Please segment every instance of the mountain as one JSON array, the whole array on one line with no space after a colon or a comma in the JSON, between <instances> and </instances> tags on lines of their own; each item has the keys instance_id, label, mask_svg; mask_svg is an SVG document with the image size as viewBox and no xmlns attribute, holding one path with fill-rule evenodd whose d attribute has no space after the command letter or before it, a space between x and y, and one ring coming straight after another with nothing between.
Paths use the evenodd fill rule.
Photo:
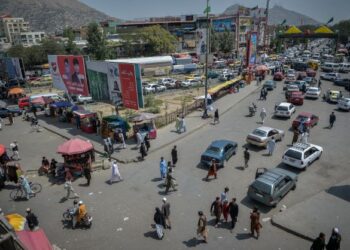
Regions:
<instances>
[{"instance_id":1,"label":"mountain","mask_svg":"<svg viewBox=\"0 0 350 250\"><path fill-rule=\"evenodd\" d=\"M22 17L29 22L31 29L37 31L45 31L48 33L52 33L63 30L65 26L79 27L93 21L114 20L115 19L82 3L77 0L0 0L0 15L8 14L14 17Z\"/></svg>"},{"instance_id":2,"label":"mountain","mask_svg":"<svg viewBox=\"0 0 350 250\"><path fill-rule=\"evenodd\" d=\"M277 5L276 5L269 9L269 24L278 24L282 23L285 18L287 20L287 25L316 25L320 24L320 23L312 18L297 12L286 9L281 6ZM240 5L236 4L227 8L223 13L225 15L231 15L236 14L238 10ZM254 11L258 14L260 9L260 11L261 15L264 15L265 8L261 8L258 10Z\"/></svg>"}]
</instances>

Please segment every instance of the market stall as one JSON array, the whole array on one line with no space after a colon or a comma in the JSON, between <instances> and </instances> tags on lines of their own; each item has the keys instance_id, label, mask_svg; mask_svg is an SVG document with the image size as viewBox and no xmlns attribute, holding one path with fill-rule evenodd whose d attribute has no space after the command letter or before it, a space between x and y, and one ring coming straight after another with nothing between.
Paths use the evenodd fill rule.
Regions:
<instances>
[{"instance_id":1,"label":"market stall","mask_svg":"<svg viewBox=\"0 0 350 250\"><path fill-rule=\"evenodd\" d=\"M57 101L59 102L54 102L50 104L50 116L54 117L57 116L61 116L63 114L63 110L68 108L72 106L73 106L73 104L67 101Z\"/></svg>"},{"instance_id":2,"label":"market stall","mask_svg":"<svg viewBox=\"0 0 350 250\"><path fill-rule=\"evenodd\" d=\"M60 145L57 150L57 153L61 154L65 160L63 165L64 169L68 169L73 176L82 176L84 168L89 167L94 160L95 159L94 154L94 147L90 141L85 141L81 139L77 138L73 138ZM60 171L55 171L58 172Z\"/></svg>"},{"instance_id":3,"label":"market stall","mask_svg":"<svg viewBox=\"0 0 350 250\"><path fill-rule=\"evenodd\" d=\"M131 118L130 121L135 123L133 127L133 131L135 135L137 133L135 132L140 132L143 139L147 134L149 135L149 139L156 139L157 135L157 130L155 125L154 120L157 116L157 115L150 113L140 113Z\"/></svg>"},{"instance_id":4,"label":"market stall","mask_svg":"<svg viewBox=\"0 0 350 250\"><path fill-rule=\"evenodd\" d=\"M80 121L80 128L83 132L90 133L95 133L96 131L96 124L97 114L94 112L93 112L86 110L77 110L73 112L73 115L79 119Z\"/></svg>"},{"instance_id":5,"label":"market stall","mask_svg":"<svg viewBox=\"0 0 350 250\"><path fill-rule=\"evenodd\" d=\"M23 89L19 87L14 87L8 90L7 98L10 100L13 100L13 102L17 103L19 98L25 97L25 93L24 89Z\"/></svg>"},{"instance_id":6,"label":"market stall","mask_svg":"<svg viewBox=\"0 0 350 250\"><path fill-rule=\"evenodd\" d=\"M130 126L127 121L120 117L115 115L110 115L112 116L107 116L102 118L102 124L101 129L102 137L105 138L109 137L113 138L116 131L119 130L123 132L124 138L127 138L127 133L130 129Z\"/></svg>"}]
</instances>

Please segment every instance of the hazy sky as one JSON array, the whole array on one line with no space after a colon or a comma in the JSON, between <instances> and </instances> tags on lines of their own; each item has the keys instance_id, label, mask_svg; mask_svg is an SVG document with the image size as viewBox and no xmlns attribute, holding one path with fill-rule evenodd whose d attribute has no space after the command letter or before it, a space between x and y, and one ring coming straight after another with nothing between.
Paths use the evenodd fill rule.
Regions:
<instances>
[{"instance_id":1,"label":"hazy sky","mask_svg":"<svg viewBox=\"0 0 350 250\"><path fill-rule=\"evenodd\" d=\"M206 4L206 0L79 0L82 2L111 16L127 19L156 16L176 15L187 14L202 14ZM281 5L282 7L305 14L321 22L327 22L333 15L336 21L350 18L350 0L271 0L271 7L275 4ZM245 3L246 6L251 7L258 5L263 8L266 4L266 0L210 0L211 9L213 13L222 13L227 7L236 3Z\"/></svg>"}]
</instances>

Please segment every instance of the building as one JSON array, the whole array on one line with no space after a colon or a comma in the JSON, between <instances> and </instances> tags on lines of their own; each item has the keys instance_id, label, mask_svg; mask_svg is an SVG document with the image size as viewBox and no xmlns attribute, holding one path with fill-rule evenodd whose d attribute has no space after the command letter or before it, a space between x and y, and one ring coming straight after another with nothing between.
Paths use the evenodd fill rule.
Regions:
<instances>
[{"instance_id":1,"label":"building","mask_svg":"<svg viewBox=\"0 0 350 250\"><path fill-rule=\"evenodd\" d=\"M25 47L29 47L31 46L40 44L42 40L46 37L45 32L20 32L22 33L13 34L12 37L12 44L15 45L22 45Z\"/></svg>"},{"instance_id":2,"label":"building","mask_svg":"<svg viewBox=\"0 0 350 250\"><path fill-rule=\"evenodd\" d=\"M12 44L13 42L13 36L19 34L23 32L28 32L29 30L29 23L25 21L24 22L24 18L16 18L8 16L1 16L0 19L0 37L4 37L8 40L5 42Z\"/></svg>"}]
</instances>

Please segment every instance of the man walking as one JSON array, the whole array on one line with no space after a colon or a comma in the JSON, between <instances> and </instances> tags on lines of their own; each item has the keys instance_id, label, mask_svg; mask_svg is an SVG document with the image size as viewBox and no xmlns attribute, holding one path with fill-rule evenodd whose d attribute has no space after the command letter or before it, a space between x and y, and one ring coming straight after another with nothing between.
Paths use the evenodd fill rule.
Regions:
<instances>
[{"instance_id":1,"label":"man walking","mask_svg":"<svg viewBox=\"0 0 350 250\"><path fill-rule=\"evenodd\" d=\"M163 180L166 176L167 172L167 165L165 159L164 161L164 157L161 157L160 164L160 175Z\"/></svg>"},{"instance_id":2,"label":"man walking","mask_svg":"<svg viewBox=\"0 0 350 250\"><path fill-rule=\"evenodd\" d=\"M333 127L335 120L336 122L336 117L334 113L335 112L332 112L329 118L329 127L330 129Z\"/></svg>"},{"instance_id":3,"label":"man walking","mask_svg":"<svg viewBox=\"0 0 350 250\"><path fill-rule=\"evenodd\" d=\"M248 163L250 158L250 152L249 152L247 147L246 146L244 153L244 168L247 168L248 167Z\"/></svg>"},{"instance_id":4,"label":"man walking","mask_svg":"<svg viewBox=\"0 0 350 250\"><path fill-rule=\"evenodd\" d=\"M296 128L294 128L293 131L293 136L291 145L292 145L298 141L299 134L299 130Z\"/></svg>"},{"instance_id":5,"label":"man walking","mask_svg":"<svg viewBox=\"0 0 350 250\"><path fill-rule=\"evenodd\" d=\"M11 157L12 160L20 160L19 151L18 145L17 141L13 141L10 145L10 149L11 148L13 153Z\"/></svg>"},{"instance_id":6,"label":"man walking","mask_svg":"<svg viewBox=\"0 0 350 250\"><path fill-rule=\"evenodd\" d=\"M171 229L171 224L169 216L170 216L170 205L167 201L166 197L163 197L162 202L163 200L162 210L163 216L164 214L165 222L165 228Z\"/></svg>"},{"instance_id":7,"label":"man walking","mask_svg":"<svg viewBox=\"0 0 350 250\"><path fill-rule=\"evenodd\" d=\"M236 202L236 198L233 198L229 205L229 212L232 220L231 227L231 233L234 228L237 221L238 214L239 210L238 206Z\"/></svg>"},{"instance_id":8,"label":"man walking","mask_svg":"<svg viewBox=\"0 0 350 250\"><path fill-rule=\"evenodd\" d=\"M202 236L204 240L205 243L207 243L208 234L207 225L207 221L206 217L201 210L200 212L199 210L198 215L199 217L197 225L197 236Z\"/></svg>"},{"instance_id":9,"label":"man walking","mask_svg":"<svg viewBox=\"0 0 350 250\"><path fill-rule=\"evenodd\" d=\"M39 223L36 215L32 212L30 208L27 208L26 211L27 212L26 219L27 224L30 230L32 231L38 228Z\"/></svg>"},{"instance_id":10,"label":"man walking","mask_svg":"<svg viewBox=\"0 0 350 250\"><path fill-rule=\"evenodd\" d=\"M263 124L264 124L265 119L267 115L265 108L262 108L260 115L262 125Z\"/></svg>"},{"instance_id":11,"label":"man walking","mask_svg":"<svg viewBox=\"0 0 350 250\"><path fill-rule=\"evenodd\" d=\"M159 239L163 239L164 235L164 231L163 230L165 226L165 223L164 216L159 208L157 206L154 216L154 220L156 227L156 231Z\"/></svg>"},{"instance_id":12,"label":"man walking","mask_svg":"<svg viewBox=\"0 0 350 250\"><path fill-rule=\"evenodd\" d=\"M252 212L250 216L251 224L251 233L253 237L255 235L255 231L257 234L257 239L259 238L260 234L260 229L262 226L260 222L260 214L257 208L258 207L254 207Z\"/></svg>"},{"instance_id":13,"label":"man walking","mask_svg":"<svg viewBox=\"0 0 350 250\"><path fill-rule=\"evenodd\" d=\"M175 187L175 182L174 184L175 179L176 178L172 177L172 168L169 168L166 176L166 185L165 194L167 194L170 188L170 187L174 190L172 191L177 191L177 189Z\"/></svg>"},{"instance_id":14,"label":"man walking","mask_svg":"<svg viewBox=\"0 0 350 250\"><path fill-rule=\"evenodd\" d=\"M173 166L175 167L178 160L178 156L177 147L175 144L171 152L172 162Z\"/></svg>"},{"instance_id":15,"label":"man walking","mask_svg":"<svg viewBox=\"0 0 350 250\"><path fill-rule=\"evenodd\" d=\"M312 246L311 244L310 250L324 250L326 245L325 244L325 234L321 232L318 237L314 240Z\"/></svg>"},{"instance_id":16,"label":"man walking","mask_svg":"<svg viewBox=\"0 0 350 250\"><path fill-rule=\"evenodd\" d=\"M108 182L110 183L108 184L112 184L114 182L118 182L123 180L119 171L119 168L116 161L112 161L110 157L108 160L110 165L111 165L111 171L112 169L111 177Z\"/></svg>"},{"instance_id":17,"label":"man walking","mask_svg":"<svg viewBox=\"0 0 350 250\"><path fill-rule=\"evenodd\" d=\"M210 176L214 176L215 180L217 177L217 166L215 161L214 158L211 162L211 164L209 168L208 173L206 177L207 182L208 181Z\"/></svg>"},{"instance_id":18,"label":"man walking","mask_svg":"<svg viewBox=\"0 0 350 250\"><path fill-rule=\"evenodd\" d=\"M219 113L218 108L217 108L214 113L214 125L215 125L217 121L219 124Z\"/></svg>"},{"instance_id":19,"label":"man walking","mask_svg":"<svg viewBox=\"0 0 350 250\"><path fill-rule=\"evenodd\" d=\"M228 196L229 188L227 187L225 187L224 192L222 192L220 196L221 200L222 205L225 201L228 201Z\"/></svg>"},{"instance_id":20,"label":"man walking","mask_svg":"<svg viewBox=\"0 0 350 250\"><path fill-rule=\"evenodd\" d=\"M88 164L88 166L84 167L84 174L87 181L86 185L88 186L90 185L91 177L91 168Z\"/></svg>"},{"instance_id":21,"label":"man walking","mask_svg":"<svg viewBox=\"0 0 350 250\"><path fill-rule=\"evenodd\" d=\"M268 155L271 156L272 156L273 153L276 145L276 142L273 136L270 140L269 139L267 143Z\"/></svg>"},{"instance_id":22,"label":"man walking","mask_svg":"<svg viewBox=\"0 0 350 250\"><path fill-rule=\"evenodd\" d=\"M210 210L211 214L216 217L215 223L215 227L218 227L218 224L220 220L222 212L222 204L220 200L220 197L216 197L216 199L212 204Z\"/></svg>"},{"instance_id":23,"label":"man walking","mask_svg":"<svg viewBox=\"0 0 350 250\"><path fill-rule=\"evenodd\" d=\"M67 191L67 193L65 198L67 201L70 197L71 192L74 193L74 198L78 198L79 196L74 190L72 186L72 181L71 183L72 178L70 172L68 175L67 173L66 181L64 185L64 187ZM67 169L66 172L68 171L69 173L69 169Z\"/></svg>"},{"instance_id":24,"label":"man walking","mask_svg":"<svg viewBox=\"0 0 350 250\"><path fill-rule=\"evenodd\" d=\"M339 230L338 228L334 228L332 232L332 234L329 239L326 249L329 250L340 250L341 235L339 234Z\"/></svg>"}]
</instances>

